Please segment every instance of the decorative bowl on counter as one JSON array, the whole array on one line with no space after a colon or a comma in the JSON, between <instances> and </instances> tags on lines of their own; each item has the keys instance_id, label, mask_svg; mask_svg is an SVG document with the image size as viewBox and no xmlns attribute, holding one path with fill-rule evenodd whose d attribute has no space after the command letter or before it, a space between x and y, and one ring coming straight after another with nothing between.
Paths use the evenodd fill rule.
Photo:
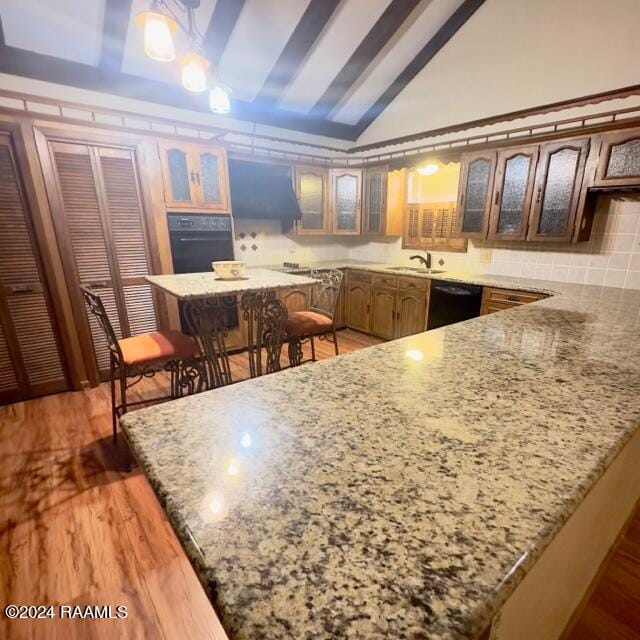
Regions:
<instances>
[{"instance_id":1,"label":"decorative bowl on counter","mask_svg":"<svg viewBox=\"0 0 640 640\"><path fill-rule=\"evenodd\" d=\"M215 261L211 263L214 271L218 278L225 280L232 280L241 279L246 269L246 263L243 261Z\"/></svg>"}]
</instances>

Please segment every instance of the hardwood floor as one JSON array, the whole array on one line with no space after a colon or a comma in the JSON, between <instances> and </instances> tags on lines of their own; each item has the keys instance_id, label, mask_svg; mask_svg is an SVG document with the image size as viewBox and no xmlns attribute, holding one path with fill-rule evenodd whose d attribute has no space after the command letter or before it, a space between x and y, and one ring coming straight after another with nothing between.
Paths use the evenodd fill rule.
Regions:
<instances>
[{"instance_id":1,"label":"hardwood floor","mask_svg":"<svg viewBox=\"0 0 640 640\"><path fill-rule=\"evenodd\" d=\"M7 604L102 605L127 605L128 618L111 620L71 619L9 620L3 615L0 623L0 638L7 639L155 639L220 640L227 637L148 483L136 467L129 474L123 472L122 455L111 444L111 423L108 384L87 391L62 393L0 408L0 599L3 609ZM340 351L345 353L382 342L375 338L347 330L339 332ZM246 355L232 356L234 378L249 377ZM318 359L334 356L332 344L316 340ZM145 382L144 392L154 396L166 381L156 378Z\"/></svg>"},{"instance_id":2,"label":"hardwood floor","mask_svg":"<svg viewBox=\"0 0 640 640\"><path fill-rule=\"evenodd\" d=\"M119 620L8 620L3 616L0 626L0 639L94 640L121 638L221 640L227 637L144 476L135 467L131 473L122 473L122 460L112 446L107 384L99 388L50 396L0 408L0 600L3 607L9 604L127 605L128 618ZM640 640L640 516L638 512L567 640ZM347 353L381 341L347 329L339 334L341 353ZM233 356L233 375L248 377L246 356ZM325 342L317 342L317 358L332 357L333 348ZM156 380L147 382L145 392L158 392L151 388L163 383Z\"/></svg>"}]
</instances>

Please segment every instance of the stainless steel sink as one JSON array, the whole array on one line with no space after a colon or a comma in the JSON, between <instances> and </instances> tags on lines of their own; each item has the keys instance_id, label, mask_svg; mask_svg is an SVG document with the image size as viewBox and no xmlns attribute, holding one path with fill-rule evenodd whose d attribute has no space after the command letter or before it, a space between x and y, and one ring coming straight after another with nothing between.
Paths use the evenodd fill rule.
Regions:
<instances>
[{"instance_id":1,"label":"stainless steel sink","mask_svg":"<svg viewBox=\"0 0 640 640\"><path fill-rule=\"evenodd\" d=\"M444 270L428 269L415 267L401 266L394 266L392 267L387 267L387 269L395 271L401 271L408 272L421 273L427 275L432 275L442 273L444 273Z\"/></svg>"}]
</instances>

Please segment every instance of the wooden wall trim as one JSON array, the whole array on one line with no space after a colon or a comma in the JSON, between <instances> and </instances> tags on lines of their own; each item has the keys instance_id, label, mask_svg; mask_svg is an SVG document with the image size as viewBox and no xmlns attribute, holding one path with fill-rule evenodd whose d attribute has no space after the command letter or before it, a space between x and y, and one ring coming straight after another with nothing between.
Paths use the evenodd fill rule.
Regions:
<instances>
[{"instance_id":1,"label":"wooden wall trim","mask_svg":"<svg viewBox=\"0 0 640 640\"><path fill-rule=\"evenodd\" d=\"M354 146L349 149L350 153L367 151L393 145L397 145L418 140L500 123L531 116L549 113L571 108L596 104L609 100L625 98L634 95L640 95L640 83L628 87L587 95L582 97L554 102L483 118L420 132L404 136L388 139L375 143Z\"/></svg>"},{"instance_id":2,"label":"wooden wall trim","mask_svg":"<svg viewBox=\"0 0 640 640\"><path fill-rule=\"evenodd\" d=\"M395 168L415 165L427 156L436 157L442 161L454 161L462 152L494 148L588 135L640 125L640 106L600 112L588 115L457 138L444 142L435 142L398 150L386 151L365 156L354 155L351 150L347 151L320 145L307 145L295 141L296 145L330 151L340 151L343 155L326 156L321 154L279 150L267 145L234 143L223 140L225 133L222 129L201 126L169 119L143 116L135 113L95 107L8 91L0 91L0 96L16 101L17 107L0 106L0 116L20 122L28 122L33 125L68 129L71 124L92 140L110 133L109 145L117 138L136 140L136 144L142 140L175 139L190 143L211 144L226 148L228 152L259 160L329 167L361 167L389 164ZM125 125L132 120L147 122L148 128L132 128ZM54 107L56 112L42 112L36 109L38 104ZM257 136L266 140L293 143L273 136ZM102 121L102 114L117 120L123 124ZM607 97L597 93L600 101L612 99L614 94L607 92ZM77 111L89 114L90 118L72 117ZM630 87L624 95L636 95L636 89ZM31 102L31 110L25 108ZM640 84L637 91L640 95Z\"/></svg>"}]
</instances>

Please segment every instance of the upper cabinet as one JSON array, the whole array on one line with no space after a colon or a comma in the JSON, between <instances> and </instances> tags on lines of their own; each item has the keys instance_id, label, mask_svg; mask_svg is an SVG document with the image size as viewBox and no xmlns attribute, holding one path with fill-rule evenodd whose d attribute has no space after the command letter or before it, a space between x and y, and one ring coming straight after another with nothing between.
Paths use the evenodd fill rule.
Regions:
<instances>
[{"instance_id":1,"label":"upper cabinet","mask_svg":"<svg viewBox=\"0 0 640 640\"><path fill-rule=\"evenodd\" d=\"M362 171L357 169L331 169L330 173L331 181L331 212L332 218L331 223L332 233L338 235L361 235L361 213Z\"/></svg>"},{"instance_id":2,"label":"upper cabinet","mask_svg":"<svg viewBox=\"0 0 640 640\"><path fill-rule=\"evenodd\" d=\"M527 239L543 241L571 241L574 230L574 225L586 159L589 149L589 139L579 139L571 141L545 144L541 146L534 187L534 201L531 209Z\"/></svg>"},{"instance_id":3,"label":"upper cabinet","mask_svg":"<svg viewBox=\"0 0 640 640\"><path fill-rule=\"evenodd\" d=\"M186 208L194 210L200 209L224 212L229 211L227 164L225 151L220 148L179 143L159 142L159 149L164 184L165 202L168 208Z\"/></svg>"},{"instance_id":4,"label":"upper cabinet","mask_svg":"<svg viewBox=\"0 0 640 640\"><path fill-rule=\"evenodd\" d=\"M602 145L594 182L594 186L638 186L640 182L640 128L633 128L610 134L602 134Z\"/></svg>"},{"instance_id":5,"label":"upper cabinet","mask_svg":"<svg viewBox=\"0 0 640 640\"><path fill-rule=\"evenodd\" d=\"M324 235L329 233L328 182L328 171L321 168L297 166L295 170L295 187L299 205L303 216L296 224L296 234L301 235Z\"/></svg>"},{"instance_id":6,"label":"upper cabinet","mask_svg":"<svg viewBox=\"0 0 640 640\"><path fill-rule=\"evenodd\" d=\"M504 150L498 153L493 200L490 213L489 238L505 240L523 240L526 236L528 219L533 189L533 177L538 155L538 146L529 146Z\"/></svg>"},{"instance_id":7,"label":"upper cabinet","mask_svg":"<svg viewBox=\"0 0 640 640\"><path fill-rule=\"evenodd\" d=\"M364 199L363 222L363 235L386 235L387 213L387 177L388 171L386 166L366 169L364 175Z\"/></svg>"},{"instance_id":8,"label":"upper cabinet","mask_svg":"<svg viewBox=\"0 0 640 640\"><path fill-rule=\"evenodd\" d=\"M462 154L461 163L458 210L458 236L468 238L484 238L487 234L496 162L496 152L478 152L474 153Z\"/></svg>"}]
</instances>

